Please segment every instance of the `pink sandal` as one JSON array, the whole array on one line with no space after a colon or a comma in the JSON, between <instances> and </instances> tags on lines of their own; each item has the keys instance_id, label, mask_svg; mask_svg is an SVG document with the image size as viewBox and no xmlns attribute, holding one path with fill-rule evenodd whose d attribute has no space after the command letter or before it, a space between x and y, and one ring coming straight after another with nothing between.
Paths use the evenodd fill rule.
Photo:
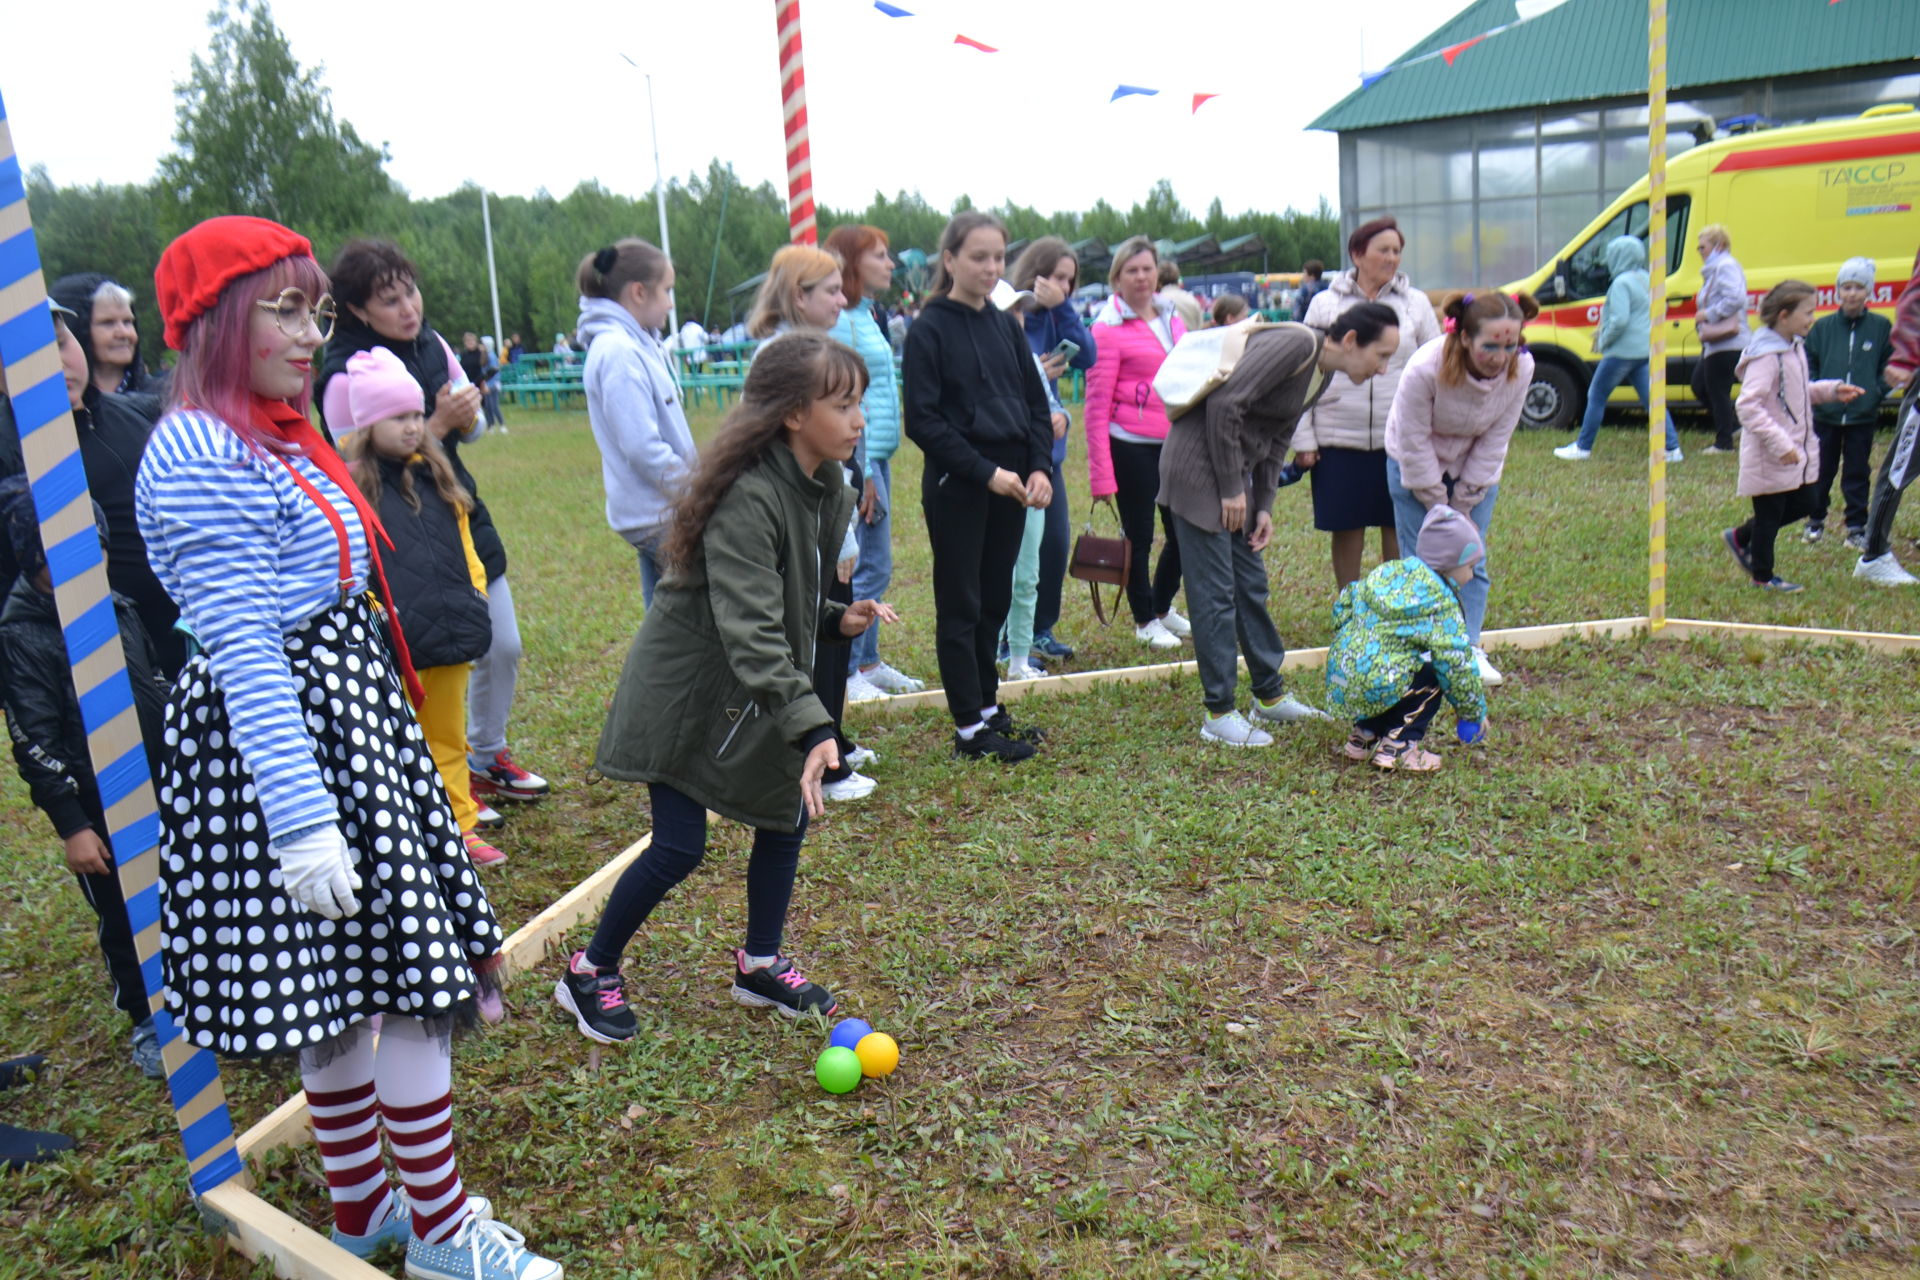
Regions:
<instances>
[{"instance_id":1,"label":"pink sandal","mask_svg":"<svg viewBox=\"0 0 1920 1280\"><path fill-rule=\"evenodd\" d=\"M1374 755L1379 738L1372 732L1356 727L1345 743L1334 749L1336 755L1355 762L1365 761Z\"/></svg>"},{"instance_id":2,"label":"pink sandal","mask_svg":"<svg viewBox=\"0 0 1920 1280\"><path fill-rule=\"evenodd\" d=\"M1392 771L1428 772L1438 770L1443 764L1440 756L1425 749L1420 743L1401 740L1385 739L1372 757L1372 763L1380 769Z\"/></svg>"}]
</instances>

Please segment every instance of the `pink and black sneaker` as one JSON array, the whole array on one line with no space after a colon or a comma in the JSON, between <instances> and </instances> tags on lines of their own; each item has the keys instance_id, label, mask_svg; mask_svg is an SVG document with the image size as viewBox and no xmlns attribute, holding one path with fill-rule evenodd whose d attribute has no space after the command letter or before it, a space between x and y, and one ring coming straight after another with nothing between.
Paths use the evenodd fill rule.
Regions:
<instances>
[{"instance_id":1,"label":"pink and black sneaker","mask_svg":"<svg viewBox=\"0 0 1920 1280\"><path fill-rule=\"evenodd\" d=\"M736 967L731 994L737 1002L752 1007L773 1008L786 1017L796 1019L810 1014L833 1015L838 1009L837 1001L828 990L806 979L785 956L778 956L770 966L749 969L746 965L746 952L737 949L734 953Z\"/></svg>"},{"instance_id":2,"label":"pink and black sneaker","mask_svg":"<svg viewBox=\"0 0 1920 1280\"><path fill-rule=\"evenodd\" d=\"M484 805L493 802L530 802L545 798L552 790L547 780L518 766L512 759L509 751L503 750L490 758L470 757L470 784L473 798ZM473 759L485 759L484 768L472 768Z\"/></svg>"},{"instance_id":3,"label":"pink and black sneaker","mask_svg":"<svg viewBox=\"0 0 1920 1280\"><path fill-rule=\"evenodd\" d=\"M620 1043L631 1039L638 1033L637 1019L624 994L623 978L617 970L602 971L588 964L583 950L572 956L561 979L555 986L555 998L560 1007L574 1015L578 1029L588 1038L600 1043Z\"/></svg>"}]
</instances>

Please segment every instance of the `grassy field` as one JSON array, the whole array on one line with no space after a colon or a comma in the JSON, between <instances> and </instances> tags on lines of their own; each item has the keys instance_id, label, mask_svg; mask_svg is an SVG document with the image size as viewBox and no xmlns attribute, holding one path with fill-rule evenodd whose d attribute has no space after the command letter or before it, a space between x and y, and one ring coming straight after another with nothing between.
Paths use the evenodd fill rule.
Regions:
<instances>
[{"instance_id":1,"label":"grassy field","mask_svg":"<svg viewBox=\"0 0 1920 1280\"><path fill-rule=\"evenodd\" d=\"M811 1083L821 1032L743 1011L726 999L725 953L742 927L742 831L719 826L713 855L636 939L627 968L643 1033L589 1074L584 1043L551 1004L552 964L513 985L508 1023L460 1046L457 1085L464 1177L575 1277L1904 1276L1920 1270L1920 856L1916 660L1845 649L1634 641L1495 655L1511 681L1492 695L1492 743L1427 778L1381 776L1334 760L1337 726L1300 726L1265 753L1203 751L1193 679L1108 688L1032 708L1055 735L1038 762L1012 771L951 764L938 711L861 722L882 789L818 824L802 866L788 949L905 1050L898 1074L834 1099ZM234 1277L257 1273L198 1228L163 1091L134 1077L91 943L90 917L11 770L0 788L0 1053L50 1050L59 1069L0 1101L0 1120L75 1133L78 1155L0 1182L0 1277ZM468 456L507 539L526 644L514 745L559 791L500 835L510 861L487 876L503 921L522 922L646 829L641 793L585 777L604 706L640 612L632 554L604 526L596 453L582 416L524 413ZM1493 628L1645 612L1642 437L1619 431L1583 466L1554 461L1555 437L1518 440L1494 529ZM1670 471L1674 616L1920 632L1920 597L1856 587L1849 553L1783 538L1779 570L1810 589L1785 598L1750 590L1717 540L1740 515L1732 458L1695 458ZM1271 564L1282 635L1299 647L1326 643L1331 577L1303 487L1283 491ZM931 678L931 611L913 449L902 451L892 662ZM1071 587L1061 633L1082 648L1076 670L1153 660L1123 629L1102 630ZM310 1149L269 1159L264 1194L324 1230L325 1193ZM236 1121L252 1122L298 1086L290 1063L227 1069Z\"/></svg>"}]
</instances>

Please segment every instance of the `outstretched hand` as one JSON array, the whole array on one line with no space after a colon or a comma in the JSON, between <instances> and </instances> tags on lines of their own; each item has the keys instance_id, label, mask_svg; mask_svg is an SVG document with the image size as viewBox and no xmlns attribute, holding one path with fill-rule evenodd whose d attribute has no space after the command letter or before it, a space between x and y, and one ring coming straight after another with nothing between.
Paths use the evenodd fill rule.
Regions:
<instances>
[{"instance_id":1,"label":"outstretched hand","mask_svg":"<svg viewBox=\"0 0 1920 1280\"><path fill-rule=\"evenodd\" d=\"M885 602L870 600L856 601L845 608L840 619L840 631L849 638L860 636L875 622L899 623L900 619L895 610Z\"/></svg>"}]
</instances>

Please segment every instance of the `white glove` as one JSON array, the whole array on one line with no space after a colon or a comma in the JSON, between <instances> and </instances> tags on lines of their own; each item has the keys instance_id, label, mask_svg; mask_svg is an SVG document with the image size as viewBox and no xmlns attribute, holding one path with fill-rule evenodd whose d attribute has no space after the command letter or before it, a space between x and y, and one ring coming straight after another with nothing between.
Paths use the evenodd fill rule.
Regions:
<instances>
[{"instance_id":1,"label":"white glove","mask_svg":"<svg viewBox=\"0 0 1920 1280\"><path fill-rule=\"evenodd\" d=\"M352 857L342 833L336 824L329 824L273 849L279 861L284 891L298 904L329 919L340 919L357 913L361 907L356 895L361 890L363 881L353 867Z\"/></svg>"}]
</instances>

